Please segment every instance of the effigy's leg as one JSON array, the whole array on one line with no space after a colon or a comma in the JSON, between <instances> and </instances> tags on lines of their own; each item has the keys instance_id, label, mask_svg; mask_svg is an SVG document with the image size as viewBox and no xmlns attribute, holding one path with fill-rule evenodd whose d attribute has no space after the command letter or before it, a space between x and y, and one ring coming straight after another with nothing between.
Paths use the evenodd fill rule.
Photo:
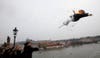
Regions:
<instances>
[{"instance_id":1,"label":"effigy's leg","mask_svg":"<svg viewBox=\"0 0 100 58\"><path fill-rule=\"evenodd\" d=\"M64 22L63 23L59 28L60 28L66 25L67 27L68 25L72 20L68 20Z\"/></svg>"}]
</instances>

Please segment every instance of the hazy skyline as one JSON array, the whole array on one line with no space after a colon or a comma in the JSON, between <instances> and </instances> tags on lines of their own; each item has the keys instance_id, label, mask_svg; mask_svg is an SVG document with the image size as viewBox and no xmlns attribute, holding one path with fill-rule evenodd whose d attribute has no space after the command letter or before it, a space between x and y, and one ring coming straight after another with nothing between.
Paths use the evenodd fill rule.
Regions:
<instances>
[{"instance_id":1,"label":"hazy skyline","mask_svg":"<svg viewBox=\"0 0 100 58\"><path fill-rule=\"evenodd\" d=\"M18 30L17 41L22 41L27 39L28 38L34 40L47 40L49 39L54 40L76 38L87 36L91 36L100 35L100 18L99 20L100 15L99 0L0 0L0 42L2 43L6 40L7 36L10 36L13 42L13 32L12 30L16 27L17 27L19 31ZM63 21L66 21L69 17L69 16L73 14L72 10L79 10L77 9L82 9L87 10L85 11L91 13L94 15L89 17L83 18L77 22L75 23L70 23L67 27L65 26L59 29L58 27L61 25ZM75 26L73 27L71 26L75 24Z\"/></svg>"}]
</instances>

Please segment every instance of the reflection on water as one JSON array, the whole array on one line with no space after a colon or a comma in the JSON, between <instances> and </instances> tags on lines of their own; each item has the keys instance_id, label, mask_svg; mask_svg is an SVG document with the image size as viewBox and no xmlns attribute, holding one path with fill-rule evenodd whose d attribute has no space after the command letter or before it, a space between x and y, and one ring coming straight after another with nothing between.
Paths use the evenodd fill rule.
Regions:
<instances>
[{"instance_id":1,"label":"reflection on water","mask_svg":"<svg viewBox=\"0 0 100 58\"><path fill-rule=\"evenodd\" d=\"M72 47L60 49L55 50L43 51L34 52L33 54L33 58L100 58L100 44L87 44L89 45L85 45L76 47Z\"/></svg>"}]
</instances>

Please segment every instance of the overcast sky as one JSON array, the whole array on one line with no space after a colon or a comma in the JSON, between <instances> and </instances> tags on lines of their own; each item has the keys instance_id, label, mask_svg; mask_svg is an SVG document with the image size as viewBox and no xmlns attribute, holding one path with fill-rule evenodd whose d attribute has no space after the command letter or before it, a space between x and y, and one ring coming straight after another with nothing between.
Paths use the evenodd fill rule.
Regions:
<instances>
[{"instance_id":1,"label":"overcast sky","mask_svg":"<svg viewBox=\"0 0 100 58\"><path fill-rule=\"evenodd\" d=\"M13 32L12 30L16 27L17 27L19 31L18 30L17 41L22 41L27 39L27 38L35 40L47 40L49 39L54 40L67 39L83 37L87 36L91 36L100 35L100 18L99 20L100 15L100 11L99 4L100 6L99 0L0 0L0 42L2 43L6 40L7 36L10 36L13 42ZM93 16L89 17L82 18L82 19L75 23L70 23L69 26L65 26L59 29L58 27L62 24L62 22L67 20L69 17L69 16L73 14L72 10L77 10L79 9L84 9L85 11L93 14ZM74 27L71 26L75 25L74 26Z\"/></svg>"}]
</instances>

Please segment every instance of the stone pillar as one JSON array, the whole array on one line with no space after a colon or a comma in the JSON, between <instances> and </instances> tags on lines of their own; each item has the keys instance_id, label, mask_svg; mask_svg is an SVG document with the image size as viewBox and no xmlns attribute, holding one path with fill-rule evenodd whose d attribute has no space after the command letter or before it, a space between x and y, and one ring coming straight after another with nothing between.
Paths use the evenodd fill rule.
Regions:
<instances>
[{"instance_id":1,"label":"stone pillar","mask_svg":"<svg viewBox=\"0 0 100 58\"><path fill-rule=\"evenodd\" d=\"M10 37L8 35L7 39L7 43L9 46L10 42Z\"/></svg>"}]
</instances>

